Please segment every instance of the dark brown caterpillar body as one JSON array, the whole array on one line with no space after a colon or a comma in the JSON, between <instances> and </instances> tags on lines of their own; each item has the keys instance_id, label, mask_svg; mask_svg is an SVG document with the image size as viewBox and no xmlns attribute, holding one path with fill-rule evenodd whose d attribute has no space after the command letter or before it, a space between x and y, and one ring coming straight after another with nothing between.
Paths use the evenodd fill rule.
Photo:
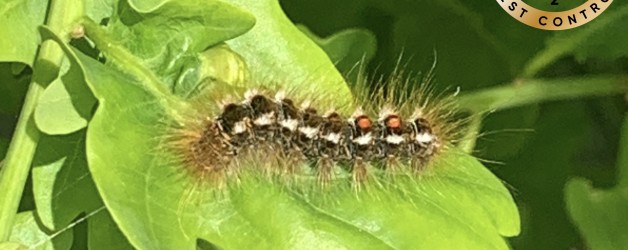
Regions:
<instances>
[{"instance_id":1,"label":"dark brown caterpillar body","mask_svg":"<svg viewBox=\"0 0 628 250\"><path fill-rule=\"evenodd\" d=\"M440 138L434 132L431 124L423 117L420 109L416 110L410 117L405 119L391 108L386 107L381 110L376 121L360 108L347 118L334 110L322 114L306 101L298 107L294 100L287 98L281 90L273 97L251 89L245 93L245 101L222 104L221 114L207 122L214 125L206 128L215 132L206 136L220 136L222 142L220 146L226 148L221 152L227 152L235 158L239 155L272 151L293 162L308 161L315 171L319 184L326 185L333 177L336 167L341 166L352 173L354 183L359 184L367 179L367 165L393 171L402 165L409 165L414 171L419 171L424 167L443 145ZM219 164L226 166L230 165L222 158Z\"/></svg>"}]
</instances>

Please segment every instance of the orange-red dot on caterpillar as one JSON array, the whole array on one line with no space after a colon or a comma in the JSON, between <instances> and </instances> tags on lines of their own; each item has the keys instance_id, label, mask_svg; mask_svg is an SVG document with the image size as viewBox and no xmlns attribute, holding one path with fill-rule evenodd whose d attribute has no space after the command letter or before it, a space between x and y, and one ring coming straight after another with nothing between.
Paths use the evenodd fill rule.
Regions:
<instances>
[{"instance_id":1,"label":"orange-red dot on caterpillar","mask_svg":"<svg viewBox=\"0 0 628 250\"><path fill-rule=\"evenodd\" d=\"M363 130L370 129L372 125L372 123L369 117L364 115L365 116L361 116L356 119L356 123L359 128Z\"/></svg>"},{"instance_id":2,"label":"orange-red dot on caterpillar","mask_svg":"<svg viewBox=\"0 0 628 250\"><path fill-rule=\"evenodd\" d=\"M385 124L388 128L395 129L401 128L402 123L400 117L396 115L391 115L386 119Z\"/></svg>"}]
</instances>

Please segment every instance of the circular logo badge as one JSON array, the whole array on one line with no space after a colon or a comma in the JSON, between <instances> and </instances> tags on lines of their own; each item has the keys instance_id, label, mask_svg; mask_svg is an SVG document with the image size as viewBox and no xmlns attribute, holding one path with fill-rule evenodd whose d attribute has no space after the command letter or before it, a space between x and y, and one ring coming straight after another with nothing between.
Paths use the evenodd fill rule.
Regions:
<instances>
[{"instance_id":1,"label":"circular logo badge","mask_svg":"<svg viewBox=\"0 0 628 250\"><path fill-rule=\"evenodd\" d=\"M540 10L529 5L520 0L497 0L500 6L509 14L514 18L525 24L535 28L547 30L564 30L578 27L587 23L598 17L602 13L609 7L613 0L589 0L579 6L569 10L557 12L551 12ZM551 5L557 5L557 0L552 0Z\"/></svg>"}]
</instances>

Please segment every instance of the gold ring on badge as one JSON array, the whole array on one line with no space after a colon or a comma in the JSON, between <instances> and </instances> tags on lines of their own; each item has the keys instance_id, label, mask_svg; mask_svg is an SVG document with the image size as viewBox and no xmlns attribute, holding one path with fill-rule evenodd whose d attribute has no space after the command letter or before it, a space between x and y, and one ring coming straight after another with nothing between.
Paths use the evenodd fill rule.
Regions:
<instances>
[{"instance_id":1,"label":"gold ring on badge","mask_svg":"<svg viewBox=\"0 0 628 250\"><path fill-rule=\"evenodd\" d=\"M498 4L508 13L514 18L525 24L539 29L550 30L564 30L578 27L587 23L598 17L602 13L609 7L613 0L589 0L581 5L569 10L557 12L550 12L537 9L519 0L497 0Z\"/></svg>"}]
</instances>

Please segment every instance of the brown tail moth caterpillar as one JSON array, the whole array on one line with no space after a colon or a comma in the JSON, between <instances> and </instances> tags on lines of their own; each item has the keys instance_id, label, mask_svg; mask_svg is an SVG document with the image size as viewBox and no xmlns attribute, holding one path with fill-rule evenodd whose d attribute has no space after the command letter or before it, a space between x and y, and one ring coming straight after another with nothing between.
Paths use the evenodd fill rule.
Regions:
<instances>
[{"instance_id":1,"label":"brown tail moth caterpillar","mask_svg":"<svg viewBox=\"0 0 628 250\"><path fill-rule=\"evenodd\" d=\"M437 95L425 84L430 80L425 78L405 78L398 75L379 81L370 89L360 82L354 91L353 107L335 107L334 103L318 101L316 96L302 94L296 89L289 90L278 88L261 87L244 89L234 94L225 95L219 94L201 95L192 101L202 107L185 122L173 129L168 143L183 164L200 176L207 177L207 182L223 185L227 179L238 179L238 174L250 167L272 176L309 177L323 188L333 181L344 180L355 188L359 188L374 175L393 175L401 173L420 174L427 170L434 158L450 144L459 123L452 122L455 109L452 100L453 95Z\"/></svg>"}]
</instances>

